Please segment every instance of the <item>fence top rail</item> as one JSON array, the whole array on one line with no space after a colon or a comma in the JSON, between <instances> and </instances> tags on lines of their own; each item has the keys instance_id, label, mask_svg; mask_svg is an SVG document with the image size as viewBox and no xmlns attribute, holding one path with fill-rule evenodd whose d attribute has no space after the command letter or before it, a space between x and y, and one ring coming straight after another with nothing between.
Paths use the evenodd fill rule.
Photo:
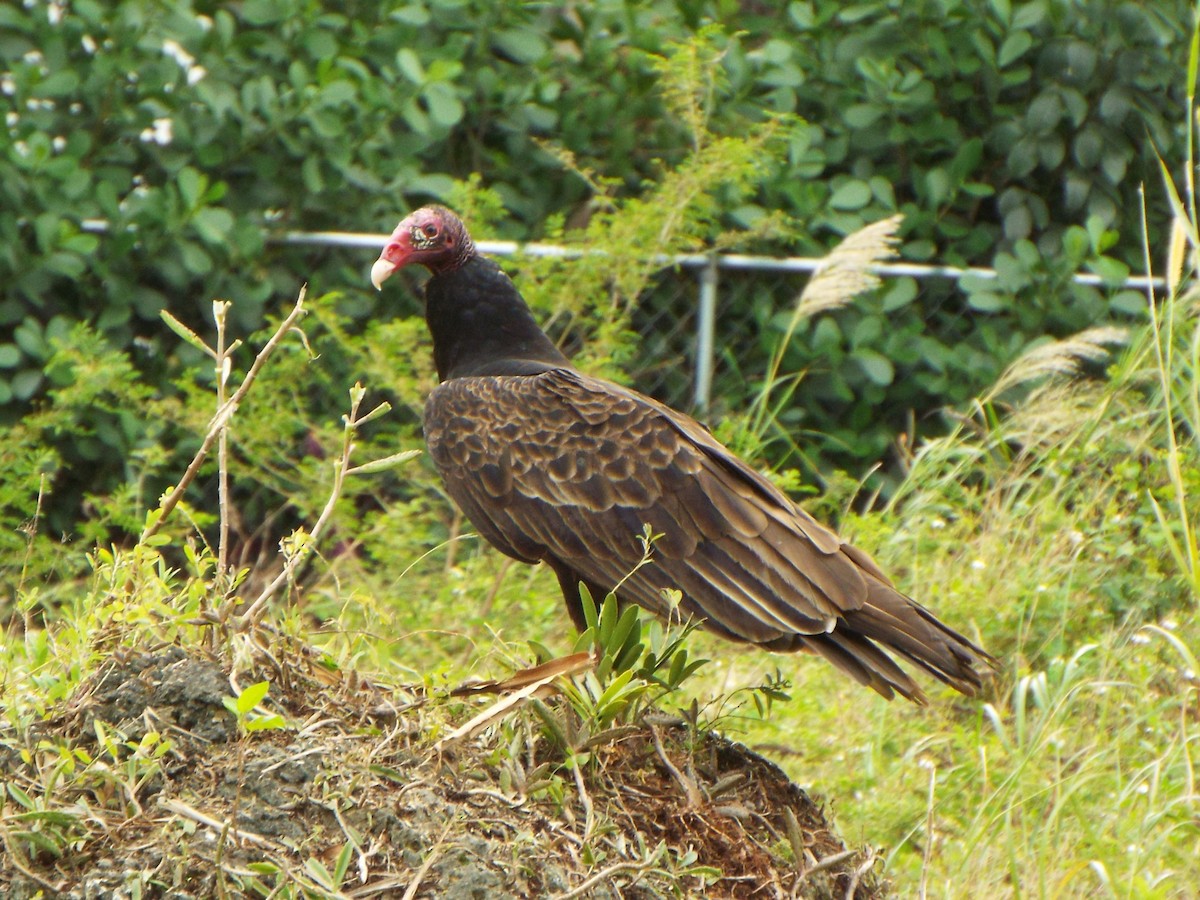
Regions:
<instances>
[{"instance_id":1,"label":"fence top rail","mask_svg":"<svg viewBox=\"0 0 1200 900\"><path fill-rule=\"evenodd\" d=\"M824 258L802 257L772 257L725 253L721 254L696 254L662 255L655 258L665 266L677 266L690 269L702 269L710 266L733 271L814 272L823 264ZM268 239L274 242L286 244L371 249L383 248L390 235L373 233L318 231L288 231ZM896 262L869 267L872 272L885 277L944 278L955 280L968 276L989 279L997 278L996 270L979 267L962 267ZM583 248L541 243L520 243L513 241L481 240L475 244L483 252L499 256L525 255L535 257L576 258L590 252ZM1126 289L1145 290L1149 287L1157 290L1165 288L1164 278L1132 274L1120 285ZM1104 285L1103 278L1093 273L1077 273L1072 277L1076 283L1094 286ZM105 232L110 228L105 220L89 219L81 223L84 231Z\"/></svg>"},{"instance_id":2,"label":"fence top rail","mask_svg":"<svg viewBox=\"0 0 1200 900\"><path fill-rule=\"evenodd\" d=\"M720 269L750 271L792 272L814 272L825 262L822 257L772 257L741 254L700 254L659 255L655 258L665 266L701 269L713 265ZM909 263L886 263L870 267L871 271L884 277L945 278L956 280L969 276L990 279L998 277L994 269L979 267L962 267ZM386 244L389 235L368 233L289 231L275 239L282 243L301 245L318 245L378 249ZM535 257L575 258L591 252L581 248L535 242L522 244L514 241L480 240L475 243L482 252L499 256L525 255ZM1166 285L1163 278L1132 274L1122 282L1122 287L1136 290L1161 289ZM1105 280L1093 273L1076 273L1073 278L1077 283L1094 286L1102 286Z\"/></svg>"}]
</instances>

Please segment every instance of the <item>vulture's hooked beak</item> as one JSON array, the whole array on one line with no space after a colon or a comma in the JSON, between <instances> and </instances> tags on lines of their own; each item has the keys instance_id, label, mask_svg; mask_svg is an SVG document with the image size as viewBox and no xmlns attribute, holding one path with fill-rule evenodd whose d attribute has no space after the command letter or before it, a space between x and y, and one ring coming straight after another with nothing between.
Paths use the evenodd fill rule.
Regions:
<instances>
[{"instance_id":1,"label":"vulture's hooked beak","mask_svg":"<svg viewBox=\"0 0 1200 900\"><path fill-rule=\"evenodd\" d=\"M371 269L370 276L371 282L377 291L381 290L385 280L393 274L397 268L396 264L382 257L375 261Z\"/></svg>"},{"instance_id":2,"label":"vulture's hooked beak","mask_svg":"<svg viewBox=\"0 0 1200 900\"><path fill-rule=\"evenodd\" d=\"M372 268L370 274L371 282L377 290L381 290L383 282L393 275L396 270L406 265L412 260L413 254L410 219L405 219L396 227Z\"/></svg>"}]
</instances>

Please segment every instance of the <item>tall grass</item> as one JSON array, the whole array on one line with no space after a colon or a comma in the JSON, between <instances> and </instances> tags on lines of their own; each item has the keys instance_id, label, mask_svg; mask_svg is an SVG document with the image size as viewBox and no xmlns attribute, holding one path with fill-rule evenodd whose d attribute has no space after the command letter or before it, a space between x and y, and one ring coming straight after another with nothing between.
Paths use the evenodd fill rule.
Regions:
<instances>
[{"instance_id":1,"label":"tall grass","mask_svg":"<svg viewBox=\"0 0 1200 900\"><path fill-rule=\"evenodd\" d=\"M887 846L886 866L901 896L974 897L1195 897L1200 889L1200 804L1195 761L1200 751L1200 628L1194 613L1200 592L1196 534L1200 521L1200 300L1194 158L1189 150L1184 189L1167 184L1176 218L1166 252L1146 246L1146 262L1166 256L1166 292L1147 295L1147 323L1127 333L1098 327L1066 340L1041 344L1017 360L945 437L926 443L885 511L849 519L850 535L874 551L905 587L949 621L973 631L1006 665L988 694L973 704L946 695L927 709L890 706L860 693L817 665L799 668L794 700L767 722L745 720L748 740L795 751L784 760L792 775L833 799L848 840L863 839ZM1104 379L1079 376L1110 350L1116 351ZM1189 109L1193 112L1198 50L1194 38L1189 71Z\"/></svg>"}]
</instances>

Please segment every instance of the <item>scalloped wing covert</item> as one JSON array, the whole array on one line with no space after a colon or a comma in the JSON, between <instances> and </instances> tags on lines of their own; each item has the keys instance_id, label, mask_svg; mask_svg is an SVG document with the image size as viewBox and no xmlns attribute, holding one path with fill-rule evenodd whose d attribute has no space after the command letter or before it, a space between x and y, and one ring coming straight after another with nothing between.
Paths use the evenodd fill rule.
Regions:
<instances>
[{"instance_id":1,"label":"scalloped wing covert","mask_svg":"<svg viewBox=\"0 0 1200 900\"><path fill-rule=\"evenodd\" d=\"M563 368L537 375L460 378L443 383L430 395L425 412L426 441L448 491L482 535L502 552L526 562L546 561L558 573L569 607L580 580L600 594L619 586L619 597L664 615L663 590L677 588L682 592L681 613L705 619L705 626L727 637L787 650L815 651L887 697L896 689L919 701L921 690L869 638L880 640L941 679L967 691L978 684L971 644L894 589L873 561L793 505L779 490L727 451L700 424L636 392ZM650 564L636 568L644 550L640 537L647 524L656 535Z\"/></svg>"}]
</instances>

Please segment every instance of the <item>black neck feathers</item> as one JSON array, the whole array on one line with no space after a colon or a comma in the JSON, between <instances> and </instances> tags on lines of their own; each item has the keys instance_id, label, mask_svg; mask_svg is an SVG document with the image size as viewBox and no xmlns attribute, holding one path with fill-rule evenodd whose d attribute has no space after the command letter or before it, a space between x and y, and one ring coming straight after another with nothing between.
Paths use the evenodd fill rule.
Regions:
<instances>
[{"instance_id":1,"label":"black neck feathers","mask_svg":"<svg viewBox=\"0 0 1200 900\"><path fill-rule=\"evenodd\" d=\"M532 375L558 368L571 368L570 362L540 328L514 285L496 263L484 257L474 256L455 268L435 274L426 284L426 318L433 342L435 364L441 381L462 377L496 375Z\"/></svg>"}]
</instances>

